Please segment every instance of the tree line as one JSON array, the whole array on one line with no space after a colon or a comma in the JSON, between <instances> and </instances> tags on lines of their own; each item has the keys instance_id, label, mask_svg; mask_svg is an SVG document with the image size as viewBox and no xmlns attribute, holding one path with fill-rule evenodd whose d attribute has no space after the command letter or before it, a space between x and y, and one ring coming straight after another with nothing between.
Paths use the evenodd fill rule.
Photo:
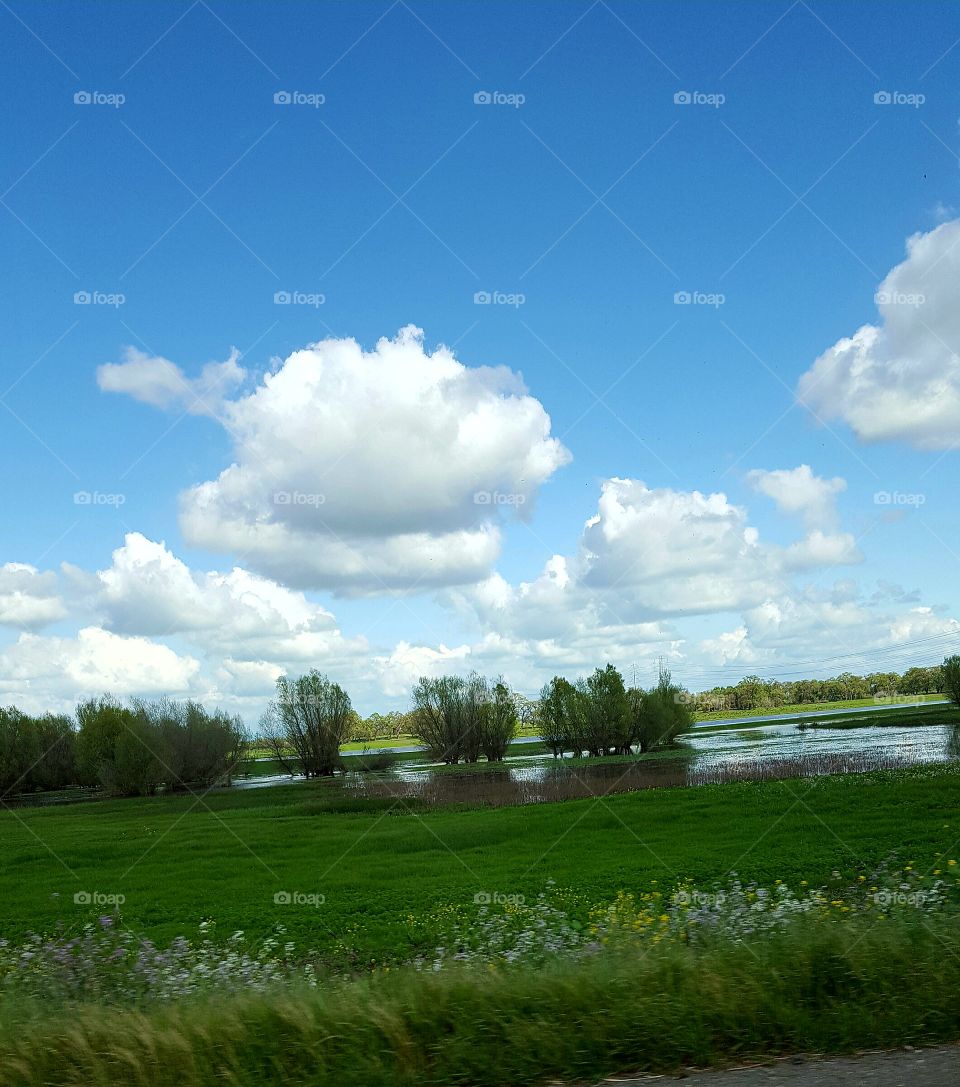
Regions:
<instances>
[{"instance_id":1,"label":"tree line","mask_svg":"<svg viewBox=\"0 0 960 1087\"><path fill-rule=\"evenodd\" d=\"M875 672L862 676L847 672L825 679L805 679L784 682L764 679L757 676L746 676L735 685L719 686L689 696L694 711L700 713L730 710L774 709L786 705L834 702L898 695L907 696L945 692L944 665L926 667L912 667L901 674L895 671Z\"/></svg>"},{"instance_id":2,"label":"tree line","mask_svg":"<svg viewBox=\"0 0 960 1087\"><path fill-rule=\"evenodd\" d=\"M681 688L673 683L669 672L661 670L657 684L650 689L626 688L621 674L610 664L572 683L559 675L545 686L531 714L542 738L554 755L599 756L644 752L670 744L693 724L693 715ZM410 735L426 748L432 758L450 765L502 761L518 732L522 716L530 710L529 700L516 696L499 677L495 681L474 673L464 676L421 677L412 689L412 705L403 722ZM356 721L350 698L344 689L316 671L296 679L278 678L276 697L260 720L259 738L283 771L308 777L330 776L341 768L340 748L350 737Z\"/></svg>"},{"instance_id":3,"label":"tree line","mask_svg":"<svg viewBox=\"0 0 960 1087\"><path fill-rule=\"evenodd\" d=\"M197 702L162 699L154 703L136 699L125 705L109 695L79 703L74 716L49 714L31 715L14 708L0 708L0 795L81 786L101 788L113 796L148 795L160 789L175 790L228 780L245 751L247 736L242 721L220 710L208 711Z\"/></svg>"},{"instance_id":4,"label":"tree line","mask_svg":"<svg viewBox=\"0 0 960 1087\"><path fill-rule=\"evenodd\" d=\"M375 730L358 716L345 689L315 670L297 678L282 676L277 680L276 695L260 721L258 739L285 772L308 777L330 776L342 767L340 748L361 728L393 735L412 734L436 760L450 764L501 761L522 724L533 725L554 756L597 757L647 752L671 744L694 723L694 711L714 708L711 697L728 699L721 708L746 709L784 705L792 700L829 701L883 694L945 693L960 706L960 656L954 655L935 668L855 676L781 684L748 677L735 686L690 696L663 667L652 688L627 687L620 672L611 663L574 682L556 675L533 702L511 691L501 679L489 680L479 675L422 677L413 688L411 709L405 714L376 715ZM218 709L209 711L196 701L131 699L127 705L107 695L80 703L74 715L30 715L13 707L0 709L0 795L83 786L98 787L113 795L143 795L229 781L251 744L241 719Z\"/></svg>"}]
</instances>

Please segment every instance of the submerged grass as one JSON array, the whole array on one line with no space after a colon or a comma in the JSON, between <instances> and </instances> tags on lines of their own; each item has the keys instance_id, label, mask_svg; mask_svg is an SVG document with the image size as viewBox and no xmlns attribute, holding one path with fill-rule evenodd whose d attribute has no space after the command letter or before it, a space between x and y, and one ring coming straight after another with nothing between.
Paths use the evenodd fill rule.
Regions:
<instances>
[{"instance_id":1,"label":"submerged grass","mask_svg":"<svg viewBox=\"0 0 960 1087\"><path fill-rule=\"evenodd\" d=\"M180 1004L144 1013L79 1006L58 1017L21 1008L18 1022L0 1022L0 1086L5 1087L114 1087L118 1084L185 1087L226 1083L240 1087L267 1084L361 1087L468 1084L478 1087L519 1087L559 1080L581 1082L619 1071L671 1072L680 1068L800 1051L835 1052L952 1040L960 1036L960 957L946 951L957 947L957 922L948 918L801 925L751 943L661 944L642 951L602 952L573 964L557 961L538 968L452 969L433 975L405 971L312 989L291 987L279 992Z\"/></svg>"}]
</instances>

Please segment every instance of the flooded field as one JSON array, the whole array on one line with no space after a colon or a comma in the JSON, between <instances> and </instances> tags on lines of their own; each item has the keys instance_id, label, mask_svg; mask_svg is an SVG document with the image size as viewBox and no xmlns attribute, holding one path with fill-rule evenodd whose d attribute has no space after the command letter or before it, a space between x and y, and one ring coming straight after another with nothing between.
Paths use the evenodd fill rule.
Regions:
<instances>
[{"instance_id":1,"label":"flooded field","mask_svg":"<svg viewBox=\"0 0 960 1087\"><path fill-rule=\"evenodd\" d=\"M422 806L476 805L493 806L542 803L615 794L653 788L673 788L749 780L755 781L898 768L952 758L950 725L890 725L840 729L800 729L793 723L770 721L755 726L723 731L693 730L674 750L646 758L601 760L555 759L542 754L514 754L499 764L457 768L425 762L420 749L410 748L388 771L361 773L350 769L353 756L344 756L347 774L317 783L318 787L353 798L411 800ZM96 800L102 795L96 790L74 789L61 792L6 799L6 805L52 805ZM217 789L256 789L288 784L297 780L285 775L254 774Z\"/></svg>"},{"instance_id":2,"label":"flooded field","mask_svg":"<svg viewBox=\"0 0 960 1087\"><path fill-rule=\"evenodd\" d=\"M842 730L800 730L793 724L773 723L751 728L689 735L673 753L632 761L555 760L542 755L516 755L488 769L484 764L462 769L426 765L420 760L399 761L389 772L369 774L349 773L326 786L360 798L414 800L421 806L530 804L601 796L652 788L671 788L729 782L859 772L947 760L950 726L881 726ZM263 787L291 780L284 778L252 778L238 784L239 788Z\"/></svg>"}]
</instances>

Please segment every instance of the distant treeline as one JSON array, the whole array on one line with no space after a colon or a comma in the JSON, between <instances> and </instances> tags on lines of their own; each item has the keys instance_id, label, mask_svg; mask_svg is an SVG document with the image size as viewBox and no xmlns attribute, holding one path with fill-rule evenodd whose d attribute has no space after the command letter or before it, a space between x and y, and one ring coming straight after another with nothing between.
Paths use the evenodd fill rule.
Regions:
<instances>
[{"instance_id":1,"label":"distant treeline","mask_svg":"<svg viewBox=\"0 0 960 1087\"><path fill-rule=\"evenodd\" d=\"M927 667L913 667L904 672L875 672L862 676L847 672L825 679L805 679L784 682L747 676L734 685L717 687L688 696L694 711L700 713L728 710L772 709L787 705L834 702L898 695L910 696L945 692L945 681L943 665Z\"/></svg>"}]
</instances>

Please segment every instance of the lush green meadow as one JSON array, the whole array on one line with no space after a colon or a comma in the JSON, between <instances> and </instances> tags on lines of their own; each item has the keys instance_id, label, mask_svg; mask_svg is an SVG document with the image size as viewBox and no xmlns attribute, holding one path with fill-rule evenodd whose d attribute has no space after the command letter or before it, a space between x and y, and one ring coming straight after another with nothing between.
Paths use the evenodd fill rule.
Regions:
<instances>
[{"instance_id":1,"label":"lush green meadow","mask_svg":"<svg viewBox=\"0 0 960 1087\"><path fill-rule=\"evenodd\" d=\"M865 727L889 727L902 728L930 725L951 725L960 724L960 709L952 703L938 701L931 703L922 703L894 709L882 709L874 705L850 708L848 712L833 712L837 707L817 712L809 709L800 714L789 714L775 721L776 726L795 725L802 728L833 729L845 729ZM765 727L763 723L752 725L748 723L708 723L693 728L692 732L700 736L714 732L759 730Z\"/></svg>"},{"instance_id":2,"label":"lush green meadow","mask_svg":"<svg viewBox=\"0 0 960 1087\"><path fill-rule=\"evenodd\" d=\"M123 895L122 923L162 941L194 932L201 920L213 920L223 937L238 929L254 937L281 923L298 945L358 965L406 958L431 944L433 919L442 908L470 910L478 892L536 896L552 879L573 909L612 899L619 890L635 891L689 877L702 887L735 871L747 880L823 883L836 868L848 874L868 869L893 853L924 871L936 866L943 852L960 855L960 770L948 765L852 775L660 790L526 807L418 810L409 802L367 801L345 793L335 780L251 790L96 802L66 807L25 808L0 812L0 859L3 867L0 936L81 924L103 910L73 903L76 892ZM322 906L274 904L278 891L325 897Z\"/></svg>"}]
</instances>

